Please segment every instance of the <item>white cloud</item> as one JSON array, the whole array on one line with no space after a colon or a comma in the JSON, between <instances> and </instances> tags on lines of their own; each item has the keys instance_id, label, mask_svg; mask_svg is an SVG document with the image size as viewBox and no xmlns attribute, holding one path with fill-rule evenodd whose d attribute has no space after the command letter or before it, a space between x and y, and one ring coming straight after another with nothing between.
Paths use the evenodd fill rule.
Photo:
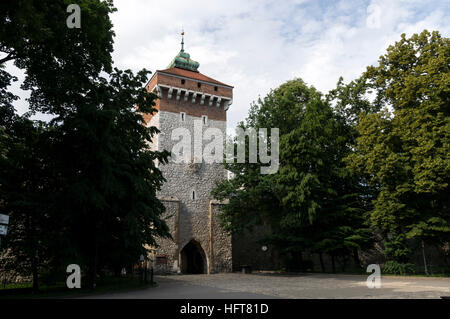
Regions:
<instances>
[{"instance_id":1,"label":"white cloud","mask_svg":"<svg viewBox=\"0 0 450 319\"><path fill-rule=\"evenodd\" d=\"M375 3L371 3L367 8L367 12L366 25L369 28L378 28L381 26L382 12L381 7Z\"/></svg>"},{"instance_id":2,"label":"white cloud","mask_svg":"<svg viewBox=\"0 0 450 319\"><path fill-rule=\"evenodd\" d=\"M438 30L445 36L449 35L449 10L445 0L423 2L416 0L375 0L362 2L354 0L330 1L293 1L255 0L251 1L231 0L224 1L202 0L198 1L116 0L115 4L119 11L111 15L116 34L113 58L117 67L138 70L144 67L153 71L165 68L180 49L180 31L182 24L185 30L185 49L200 65L200 72L234 86L234 102L228 113L229 127L246 117L251 102L264 95L287 80L299 77L324 92L333 88L341 74L347 82L360 75L367 65L375 64L388 45L398 40L402 32L409 34L420 32L425 28L432 30Z\"/></svg>"},{"instance_id":3,"label":"white cloud","mask_svg":"<svg viewBox=\"0 0 450 319\"><path fill-rule=\"evenodd\" d=\"M234 102L228 113L230 127L246 117L250 103L287 80L297 77L325 92L333 88L341 75L348 81L360 75L367 65L374 64L389 45L398 40L402 32L410 34L421 31L425 28L439 31L448 36L449 29L443 9L444 1L437 1L434 5L417 1L400 1L374 0L369 2L351 1L328 2L324 1L252 1L246 2L231 0L226 2L219 1L177 2L165 1L162 8L159 2L116 2L118 9L116 27L129 20L131 15L137 20L141 30L145 30L146 36L138 39L139 45L131 44L130 39L124 40L127 48L140 48L134 51L122 52L121 32L117 32L116 60L121 67L146 67L152 70L164 68L179 50L179 30L182 23L186 32L185 47L193 59L200 62L200 72L234 86ZM124 32L135 35L138 30L133 30L129 25Z\"/></svg>"}]
</instances>

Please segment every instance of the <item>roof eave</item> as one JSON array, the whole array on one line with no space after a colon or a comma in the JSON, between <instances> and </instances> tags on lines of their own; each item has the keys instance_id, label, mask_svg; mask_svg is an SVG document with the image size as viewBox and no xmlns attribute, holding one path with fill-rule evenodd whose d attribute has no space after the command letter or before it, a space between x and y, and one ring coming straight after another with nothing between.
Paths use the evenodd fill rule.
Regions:
<instances>
[{"instance_id":1,"label":"roof eave","mask_svg":"<svg viewBox=\"0 0 450 319\"><path fill-rule=\"evenodd\" d=\"M164 70L157 70L154 75L158 74L156 73L161 73L172 76L180 78L193 80L209 84L222 86L226 87L231 88L233 89L234 87L221 82L217 83L218 81L217 82L213 82L209 81L201 80L190 78L186 76L179 75L168 72L164 72ZM197 71L197 72L189 70L186 71L188 71L201 74L205 76L207 75L205 75ZM153 79L153 76L152 77Z\"/></svg>"}]
</instances>

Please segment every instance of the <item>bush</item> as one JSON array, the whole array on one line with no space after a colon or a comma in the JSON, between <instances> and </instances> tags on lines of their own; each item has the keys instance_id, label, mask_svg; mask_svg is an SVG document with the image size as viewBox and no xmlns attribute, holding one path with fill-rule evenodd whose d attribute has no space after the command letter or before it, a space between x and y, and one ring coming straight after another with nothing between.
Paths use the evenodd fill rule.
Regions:
<instances>
[{"instance_id":1,"label":"bush","mask_svg":"<svg viewBox=\"0 0 450 319\"><path fill-rule=\"evenodd\" d=\"M404 275L409 274L414 274L415 272L415 265L410 263L399 263L395 261L387 261L384 266L383 269L383 273L392 274Z\"/></svg>"},{"instance_id":2,"label":"bush","mask_svg":"<svg viewBox=\"0 0 450 319\"><path fill-rule=\"evenodd\" d=\"M302 269L305 271L313 271L314 269L314 262L310 259L305 259L302 264Z\"/></svg>"}]
</instances>

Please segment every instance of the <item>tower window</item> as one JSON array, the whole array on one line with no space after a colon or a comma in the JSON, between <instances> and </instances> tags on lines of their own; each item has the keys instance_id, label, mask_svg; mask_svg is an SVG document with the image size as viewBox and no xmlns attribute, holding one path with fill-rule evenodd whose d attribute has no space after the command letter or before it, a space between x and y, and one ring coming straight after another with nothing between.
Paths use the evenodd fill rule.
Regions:
<instances>
[{"instance_id":1,"label":"tower window","mask_svg":"<svg viewBox=\"0 0 450 319\"><path fill-rule=\"evenodd\" d=\"M202 115L202 122L204 125L208 125L207 124L208 117L206 115Z\"/></svg>"},{"instance_id":2,"label":"tower window","mask_svg":"<svg viewBox=\"0 0 450 319\"><path fill-rule=\"evenodd\" d=\"M185 112L180 112L180 119L183 123L185 120L186 116Z\"/></svg>"},{"instance_id":3,"label":"tower window","mask_svg":"<svg viewBox=\"0 0 450 319\"><path fill-rule=\"evenodd\" d=\"M194 189L192 192L192 200L195 200L196 198L196 194Z\"/></svg>"},{"instance_id":4,"label":"tower window","mask_svg":"<svg viewBox=\"0 0 450 319\"><path fill-rule=\"evenodd\" d=\"M201 87L201 83L199 81L197 84L198 88L200 88Z\"/></svg>"},{"instance_id":5,"label":"tower window","mask_svg":"<svg viewBox=\"0 0 450 319\"><path fill-rule=\"evenodd\" d=\"M218 89L218 87L216 85L214 88L214 91L217 91Z\"/></svg>"},{"instance_id":6,"label":"tower window","mask_svg":"<svg viewBox=\"0 0 450 319\"><path fill-rule=\"evenodd\" d=\"M185 84L185 79L181 79L181 84Z\"/></svg>"}]
</instances>

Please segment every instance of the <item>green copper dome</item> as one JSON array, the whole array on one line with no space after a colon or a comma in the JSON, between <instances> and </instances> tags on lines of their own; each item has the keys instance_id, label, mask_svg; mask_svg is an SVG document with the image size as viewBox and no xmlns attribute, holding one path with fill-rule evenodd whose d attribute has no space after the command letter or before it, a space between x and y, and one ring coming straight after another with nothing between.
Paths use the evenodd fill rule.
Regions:
<instances>
[{"instance_id":1,"label":"green copper dome","mask_svg":"<svg viewBox=\"0 0 450 319\"><path fill-rule=\"evenodd\" d=\"M168 67L169 68L175 67L192 71L198 72L197 70L199 66L198 62L191 59L190 60L190 56L188 53L184 52L184 32L182 32L182 36L181 49L180 51L171 62Z\"/></svg>"}]
</instances>

